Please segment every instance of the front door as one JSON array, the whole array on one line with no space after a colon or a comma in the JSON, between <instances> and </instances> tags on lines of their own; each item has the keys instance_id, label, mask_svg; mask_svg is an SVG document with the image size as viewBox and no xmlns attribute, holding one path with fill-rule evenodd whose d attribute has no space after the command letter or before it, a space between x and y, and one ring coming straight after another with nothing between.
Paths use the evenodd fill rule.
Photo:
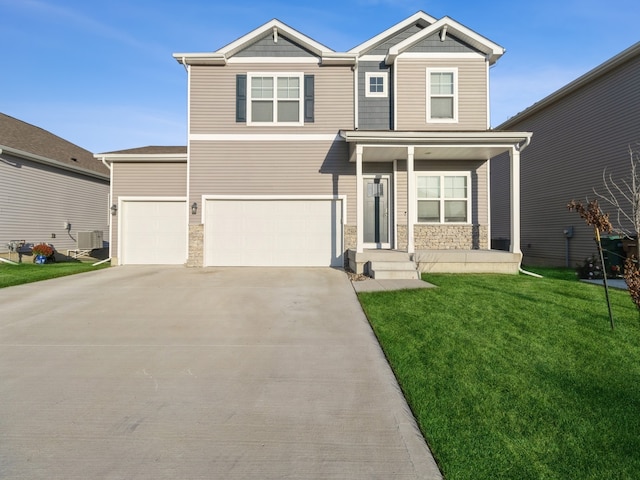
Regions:
<instances>
[{"instance_id":1,"label":"front door","mask_svg":"<svg viewBox=\"0 0 640 480\"><path fill-rule=\"evenodd\" d=\"M364 195L364 246L370 248L390 248L390 205L389 176L379 175L364 178L364 187L363 191Z\"/></svg>"}]
</instances>

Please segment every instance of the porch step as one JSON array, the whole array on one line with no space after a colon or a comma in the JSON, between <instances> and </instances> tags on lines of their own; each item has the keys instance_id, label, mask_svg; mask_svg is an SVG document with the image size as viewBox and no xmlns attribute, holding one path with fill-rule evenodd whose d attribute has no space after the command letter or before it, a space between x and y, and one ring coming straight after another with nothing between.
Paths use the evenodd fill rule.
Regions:
<instances>
[{"instance_id":1,"label":"porch step","mask_svg":"<svg viewBox=\"0 0 640 480\"><path fill-rule=\"evenodd\" d=\"M369 265L369 276L375 279L420 279L415 262L411 261L377 261L371 261Z\"/></svg>"}]
</instances>

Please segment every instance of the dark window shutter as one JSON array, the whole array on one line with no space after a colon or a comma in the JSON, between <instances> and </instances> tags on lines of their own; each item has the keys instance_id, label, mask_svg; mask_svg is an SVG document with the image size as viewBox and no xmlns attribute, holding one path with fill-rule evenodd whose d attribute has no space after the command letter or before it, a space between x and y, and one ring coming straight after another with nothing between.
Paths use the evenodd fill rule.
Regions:
<instances>
[{"instance_id":1,"label":"dark window shutter","mask_svg":"<svg viewBox=\"0 0 640 480\"><path fill-rule=\"evenodd\" d=\"M314 123L314 75L304 75L304 122L309 123Z\"/></svg>"},{"instance_id":2,"label":"dark window shutter","mask_svg":"<svg viewBox=\"0 0 640 480\"><path fill-rule=\"evenodd\" d=\"M247 74L238 74L236 77L236 122L246 122L247 118L246 112L247 110Z\"/></svg>"}]
</instances>

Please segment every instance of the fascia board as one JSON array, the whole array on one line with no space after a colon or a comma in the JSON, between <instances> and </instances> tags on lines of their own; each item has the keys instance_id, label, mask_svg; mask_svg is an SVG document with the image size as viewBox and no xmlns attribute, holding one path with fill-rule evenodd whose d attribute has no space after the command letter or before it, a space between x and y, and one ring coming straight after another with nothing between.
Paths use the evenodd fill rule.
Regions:
<instances>
[{"instance_id":1,"label":"fascia board","mask_svg":"<svg viewBox=\"0 0 640 480\"><path fill-rule=\"evenodd\" d=\"M423 39L433 34L446 27L448 35L450 33L476 48L488 56L491 65L506 52L504 48L480 35L461 24L446 16L419 32L390 48L385 60L388 65L393 64L398 55L399 55Z\"/></svg>"},{"instance_id":2,"label":"fascia board","mask_svg":"<svg viewBox=\"0 0 640 480\"><path fill-rule=\"evenodd\" d=\"M423 142L440 143L454 145L477 144L516 144L530 141L532 134L531 132L505 132L499 131L477 132L378 132L356 131L341 131L340 135L349 143L354 142L363 142L374 143L379 142L394 143Z\"/></svg>"},{"instance_id":3,"label":"fascia board","mask_svg":"<svg viewBox=\"0 0 640 480\"><path fill-rule=\"evenodd\" d=\"M357 55L352 53L327 52L322 55L322 65L355 65L357 61Z\"/></svg>"},{"instance_id":4,"label":"fascia board","mask_svg":"<svg viewBox=\"0 0 640 480\"><path fill-rule=\"evenodd\" d=\"M420 20L430 24L434 23L438 20L422 11L420 11L410 17L400 22L363 43L347 51L351 53L361 54L372 48L395 34L399 31L407 27Z\"/></svg>"},{"instance_id":5,"label":"fascia board","mask_svg":"<svg viewBox=\"0 0 640 480\"><path fill-rule=\"evenodd\" d=\"M227 62L226 55L215 52L200 52L198 53L174 53L172 56L176 59L178 63L185 65L219 65L224 66Z\"/></svg>"},{"instance_id":6,"label":"fascia board","mask_svg":"<svg viewBox=\"0 0 640 480\"><path fill-rule=\"evenodd\" d=\"M3 145L0 145L0 154L5 153L39 163L51 166L64 170L73 172L107 181L111 178L109 175L104 174L83 168L71 165L55 160Z\"/></svg>"},{"instance_id":7,"label":"fascia board","mask_svg":"<svg viewBox=\"0 0 640 480\"><path fill-rule=\"evenodd\" d=\"M187 163L187 154L95 154L94 157L100 160L104 160L111 163L128 162L155 163Z\"/></svg>"},{"instance_id":8,"label":"fascia board","mask_svg":"<svg viewBox=\"0 0 640 480\"><path fill-rule=\"evenodd\" d=\"M225 58L229 58L241 50L261 37L271 34L274 28L283 33L288 37L295 41L315 54L319 56L327 52L333 52L333 50L325 46L276 19L274 19L234 41L222 48L216 51L216 53L224 54Z\"/></svg>"}]
</instances>

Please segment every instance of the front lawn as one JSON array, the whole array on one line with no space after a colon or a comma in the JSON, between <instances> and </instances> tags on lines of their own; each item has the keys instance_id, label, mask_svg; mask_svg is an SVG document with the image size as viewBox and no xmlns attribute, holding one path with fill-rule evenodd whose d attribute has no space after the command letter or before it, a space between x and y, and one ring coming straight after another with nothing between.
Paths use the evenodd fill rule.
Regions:
<instances>
[{"instance_id":1,"label":"front lawn","mask_svg":"<svg viewBox=\"0 0 640 480\"><path fill-rule=\"evenodd\" d=\"M471 479L637 479L640 471L640 318L626 291L610 290L616 329L611 331L602 287L580 283L572 273L548 271L543 280L524 275L428 275L423 278L439 287L434 289L359 294L360 300L442 472L448 480Z\"/></svg>"},{"instance_id":2,"label":"front lawn","mask_svg":"<svg viewBox=\"0 0 640 480\"><path fill-rule=\"evenodd\" d=\"M79 262L66 262L60 263L39 265L30 263L23 263L16 265L12 265L4 263L0 263L0 288L39 281L74 274L105 268L109 264L104 264L96 266L92 266L92 264Z\"/></svg>"}]
</instances>

